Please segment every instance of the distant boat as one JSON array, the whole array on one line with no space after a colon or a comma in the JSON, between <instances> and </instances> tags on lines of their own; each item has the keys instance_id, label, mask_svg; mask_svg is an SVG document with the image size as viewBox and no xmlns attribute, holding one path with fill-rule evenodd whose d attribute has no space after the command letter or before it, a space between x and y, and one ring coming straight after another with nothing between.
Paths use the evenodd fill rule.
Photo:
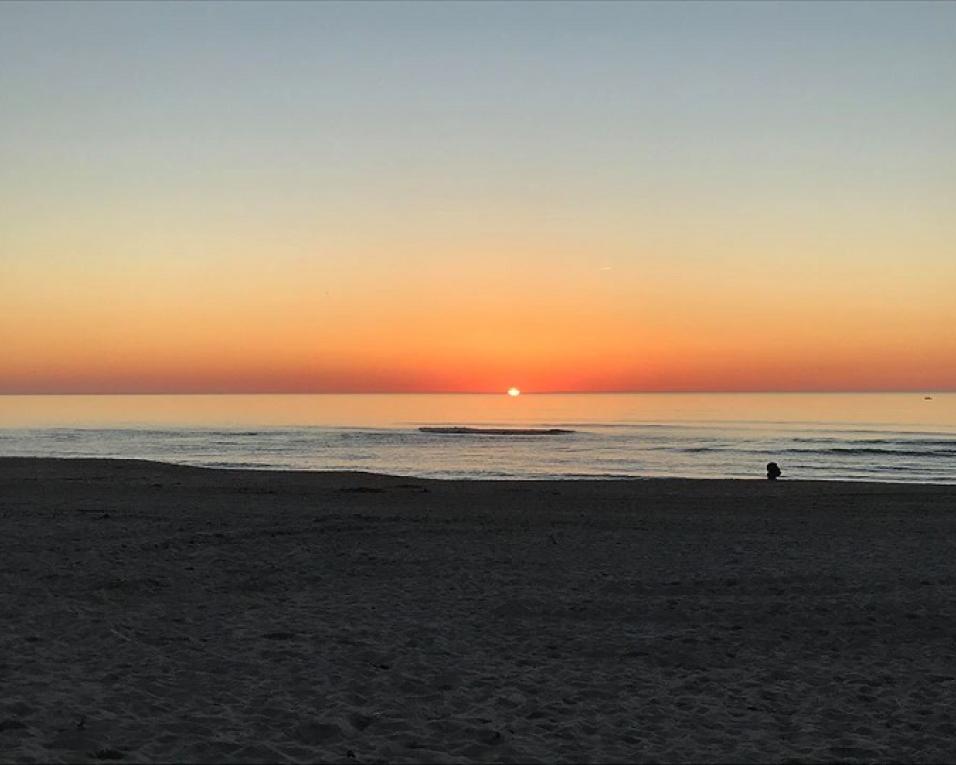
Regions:
<instances>
[{"instance_id":1,"label":"distant boat","mask_svg":"<svg viewBox=\"0 0 956 765\"><path fill-rule=\"evenodd\" d=\"M563 429L541 429L495 428L453 427L420 427L419 431L423 433L447 435L476 435L509 436L519 435L526 436L545 436L571 434L576 431Z\"/></svg>"}]
</instances>

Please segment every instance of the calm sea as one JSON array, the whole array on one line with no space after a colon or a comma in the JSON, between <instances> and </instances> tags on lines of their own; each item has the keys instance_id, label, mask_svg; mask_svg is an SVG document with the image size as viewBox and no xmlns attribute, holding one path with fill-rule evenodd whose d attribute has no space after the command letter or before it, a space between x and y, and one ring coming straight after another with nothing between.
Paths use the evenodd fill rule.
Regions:
<instances>
[{"instance_id":1,"label":"calm sea","mask_svg":"<svg viewBox=\"0 0 956 765\"><path fill-rule=\"evenodd\" d=\"M762 478L768 461L779 462L784 478L956 483L956 393L897 394L645 394L503 395L216 395L194 396L0 396L0 455L141 458L201 466L311 470L358 470L431 477L507 478L657 476ZM422 433L419 427L464 426L484 428L555 428L574 431L558 435L491 435Z\"/></svg>"}]
</instances>

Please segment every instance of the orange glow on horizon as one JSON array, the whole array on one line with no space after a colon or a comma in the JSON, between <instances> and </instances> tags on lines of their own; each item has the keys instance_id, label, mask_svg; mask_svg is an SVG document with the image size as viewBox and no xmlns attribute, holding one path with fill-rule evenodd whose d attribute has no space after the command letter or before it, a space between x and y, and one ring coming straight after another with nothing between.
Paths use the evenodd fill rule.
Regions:
<instances>
[{"instance_id":1,"label":"orange glow on horizon","mask_svg":"<svg viewBox=\"0 0 956 765\"><path fill-rule=\"evenodd\" d=\"M503 395L513 385L526 394L558 392L956 391L956 125L955 3L538 3L280 3L0 3L0 156L0 393L490 393L516 413L532 402Z\"/></svg>"},{"instance_id":2,"label":"orange glow on horizon","mask_svg":"<svg viewBox=\"0 0 956 765\"><path fill-rule=\"evenodd\" d=\"M683 260L626 259L628 246L608 240L599 259L569 245L519 242L491 254L477 243L458 245L459 256L450 260L441 246L417 255L409 243L381 262L356 245L331 266L276 253L266 271L254 252L231 258L155 260L144 271L136 261L56 260L54 250L39 260L0 265L0 340L0 393L502 392L519 380L525 392L956 390L956 309L948 287L956 282L956 261L937 256L919 271L887 259L880 268L854 272L839 260L781 273L787 258L754 268L759 252L734 253L736 267L719 258L688 271ZM618 258L613 271L593 264ZM699 242L681 244L689 259ZM412 264L399 269L400 254Z\"/></svg>"}]
</instances>

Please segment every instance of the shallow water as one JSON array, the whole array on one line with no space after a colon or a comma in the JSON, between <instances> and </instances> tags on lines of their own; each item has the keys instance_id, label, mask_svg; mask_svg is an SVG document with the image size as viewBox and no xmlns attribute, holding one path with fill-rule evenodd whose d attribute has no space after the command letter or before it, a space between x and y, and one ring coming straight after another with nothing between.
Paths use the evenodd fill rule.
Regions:
<instances>
[{"instance_id":1,"label":"shallow water","mask_svg":"<svg viewBox=\"0 0 956 765\"><path fill-rule=\"evenodd\" d=\"M956 483L956 393L897 394L644 394L502 395L35 396L0 396L0 455L143 458L206 466L369 471L432 477L522 478L608 476L763 477L766 462L778 461L786 478ZM458 427L490 428L558 428L575 432L545 436L420 432L419 427Z\"/></svg>"}]
</instances>

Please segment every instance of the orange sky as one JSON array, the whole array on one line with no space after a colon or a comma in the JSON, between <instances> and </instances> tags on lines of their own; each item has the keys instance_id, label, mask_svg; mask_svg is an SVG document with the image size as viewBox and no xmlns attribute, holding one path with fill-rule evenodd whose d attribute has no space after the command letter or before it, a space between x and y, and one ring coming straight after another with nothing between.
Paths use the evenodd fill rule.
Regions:
<instances>
[{"instance_id":1,"label":"orange sky","mask_svg":"<svg viewBox=\"0 0 956 765\"><path fill-rule=\"evenodd\" d=\"M501 391L514 384L526 391L722 390L850 390L947 389L956 387L954 311L946 286L954 277L952 266L916 278L890 266L843 277L822 263L810 275L787 272L781 260L747 272L747 258L698 265L693 275L682 279L680 265L628 263L622 256L610 267L584 253L529 256L517 246L513 255L473 256L454 262L425 258L402 269L402 258L371 265L357 256L327 273L321 261L298 262L263 272L253 259L209 264L187 260L139 271L110 262L91 268L94 257L44 273L23 268L0 286L4 312L3 392Z\"/></svg>"},{"instance_id":2,"label":"orange sky","mask_svg":"<svg viewBox=\"0 0 956 765\"><path fill-rule=\"evenodd\" d=\"M250 3L229 6L0 4L0 167L0 393L504 391L513 384L525 391L956 390L956 140L955 5L868 4L559 4L285 5L277 9Z\"/></svg>"}]
</instances>

